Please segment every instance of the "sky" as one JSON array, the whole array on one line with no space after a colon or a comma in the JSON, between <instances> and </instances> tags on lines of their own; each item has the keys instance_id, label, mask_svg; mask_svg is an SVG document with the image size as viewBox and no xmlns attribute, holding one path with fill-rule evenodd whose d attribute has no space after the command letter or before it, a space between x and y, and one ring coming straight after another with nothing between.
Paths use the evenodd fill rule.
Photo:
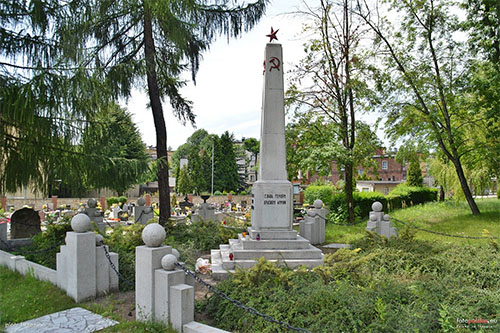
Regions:
<instances>
[{"instance_id":1,"label":"sky","mask_svg":"<svg viewBox=\"0 0 500 333\"><path fill-rule=\"evenodd\" d=\"M193 102L193 109L196 116L196 129L187 123L185 127L173 116L168 99L162 104L167 125L167 145L176 150L197 129L205 129L210 133L219 135L228 130L237 139L252 137L260 139L260 112L262 104L262 70L265 46L269 39L266 35L270 33L272 27L277 31L278 42L282 44L283 50L285 81L286 90L287 72L305 55L303 48L304 40L301 34L304 18L292 13L304 7L302 0L274 0L268 6L265 17L249 32L243 34L241 38L228 40L224 37L220 37L203 56L196 79L196 86L191 82L180 91L182 95ZM133 114L133 118L141 133L143 141L149 146L156 146L155 130L151 110L147 108L148 99L145 92L135 90L128 102L123 104ZM306 0L308 4L317 5L317 0ZM190 73L186 73L185 79L190 79Z\"/></svg>"},{"instance_id":2,"label":"sky","mask_svg":"<svg viewBox=\"0 0 500 333\"><path fill-rule=\"evenodd\" d=\"M220 37L203 56L196 79L196 87L191 81L181 91L182 95L193 102L193 109L196 116L196 129L187 123L184 127L173 115L168 100L164 101L163 106L167 129L167 145L175 149L180 145L197 129L205 129L210 133L219 135L227 131L234 134L236 139L252 137L260 139L260 113L262 101L262 68L265 44L270 40L266 35L270 33L272 27L279 30L277 37L283 48L285 81L287 81L286 71L303 56L302 43L299 34L302 28L299 17L288 13L295 11L302 2L301 0L274 0L268 6L265 17L249 32L243 34L241 38L227 40L227 37ZM148 145L157 145L151 109L147 108L148 98L144 91L134 90L130 99L122 104L133 114L133 118L141 133L143 141ZM190 73L186 73L185 79L190 79Z\"/></svg>"}]
</instances>

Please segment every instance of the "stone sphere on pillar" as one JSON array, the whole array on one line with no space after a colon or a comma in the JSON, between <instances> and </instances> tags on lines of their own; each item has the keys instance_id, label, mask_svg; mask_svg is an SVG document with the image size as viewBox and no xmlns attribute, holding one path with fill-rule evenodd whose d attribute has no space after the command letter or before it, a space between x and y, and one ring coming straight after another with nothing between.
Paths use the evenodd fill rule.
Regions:
<instances>
[{"instance_id":1,"label":"stone sphere on pillar","mask_svg":"<svg viewBox=\"0 0 500 333\"><path fill-rule=\"evenodd\" d=\"M96 234L96 246L100 246L104 244L104 237L102 235L98 234Z\"/></svg>"},{"instance_id":2,"label":"stone sphere on pillar","mask_svg":"<svg viewBox=\"0 0 500 333\"><path fill-rule=\"evenodd\" d=\"M172 248L172 253L177 259L178 261L180 257L180 254L178 250L174 248Z\"/></svg>"},{"instance_id":3,"label":"stone sphere on pillar","mask_svg":"<svg viewBox=\"0 0 500 333\"><path fill-rule=\"evenodd\" d=\"M382 211L383 207L381 203L377 201L375 201L372 205L372 210L376 212L378 212Z\"/></svg>"},{"instance_id":4,"label":"stone sphere on pillar","mask_svg":"<svg viewBox=\"0 0 500 333\"><path fill-rule=\"evenodd\" d=\"M319 199L316 199L313 204L316 209L321 209L323 206L323 201Z\"/></svg>"},{"instance_id":5,"label":"stone sphere on pillar","mask_svg":"<svg viewBox=\"0 0 500 333\"><path fill-rule=\"evenodd\" d=\"M160 224L156 223L153 223L148 225L143 229L142 234L142 238L146 246L151 247L156 247L160 246L163 241L164 241L166 237L166 233L165 230Z\"/></svg>"},{"instance_id":6,"label":"stone sphere on pillar","mask_svg":"<svg viewBox=\"0 0 500 333\"><path fill-rule=\"evenodd\" d=\"M387 214L386 213L383 217L384 222L385 221L389 221L390 220L390 216Z\"/></svg>"},{"instance_id":7,"label":"stone sphere on pillar","mask_svg":"<svg viewBox=\"0 0 500 333\"><path fill-rule=\"evenodd\" d=\"M146 202L146 200L142 197L137 200L137 205L140 206L144 206Z\"/></svg>"},{"instance_id":8,"label":"stone sphere on pillar","mask_svg":"<svg viewBox=\"0 0 500 333\"><path fill-rule=\"evenodd\" d=\"M97 202L94 198L90 198L89 200L88 198L87 204L89 208L96 208L97 206Z\"/></svg>"},{"instance_id":9,"label":"stone sphere on pillar","mask_svg":"<svg viewBox=\"0 0 500 333\"><path fill-rule=\"evenodd\" d=\"M72 218L71 222L71 226L74 231L78 233L83 233L89 231L91 228L91 223L90 219L86 214L80 213L79 213Z\"/></svg>"},{"instance_id":10,"label":"stone sphere on pillar","mask_svg":"<svg viewBox=\"0 0 500 333\"><path fill-rule=\"evenodd\" d=\"M172 254L167 254L162 258L161 263L162 266L165 270L170 271L174 270L175 268L176 263L178 262L176 256Z\"/></svg>"}]
</instances>

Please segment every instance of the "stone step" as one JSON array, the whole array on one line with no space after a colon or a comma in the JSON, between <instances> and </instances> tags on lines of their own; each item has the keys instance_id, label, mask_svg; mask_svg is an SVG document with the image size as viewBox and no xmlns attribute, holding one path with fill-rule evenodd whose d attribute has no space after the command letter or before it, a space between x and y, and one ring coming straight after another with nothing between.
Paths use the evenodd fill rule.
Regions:
<instances>
[{"instance_id":1,"label":"stone step","mask_svg":"<svg viewBox=\"0 0 500 333\"><path fill-rule=\"evenodd\" d=\"M302 260L268 260L269 262L273 262L285 266L285 265L291 268L295 268L304 265L308 268L313 268L319 266L323 264L323 259L312 259L308 260L304 259ZM256 260L235 260L235 266L246 269L253 267L257 262Z\"/></svg>"},{"instance_id":2,"label":"stone step","mask_svg":"<svg viewBox=\"0 0 500 333\"><path fill-rule=\"evenodd\" d=\"M248 229L248 233L251 238L256 240L258 235L259 236L261 241L262 240L296 240L297 235L297 231L293 230L254 230L249 227Z\"/></svg>"},{"instance_id":3,"label":"stone step","mask_svg":"<svg viewBox=\"0 0 500 333\"><path fill-rule=\"evenodd\" d=\"M219 280L227 278L229 272L235 272L232 270L227 270L223 268L221 255L220 250L211 250L211 261L212 277L217 280Z\"/></svg>"},{"instance_id":4,"label":"stone step","mask_svg":"<svg viewBox=\"0 0 500 333\"><path fill-rule=\"evenodd\" d=\"M240 233L238 236L243 249L247 250L258 249L291 249L308 249L311 243L306 239L298 235L295 240L262 240L258 241L252 239L248 236L244 238Z\"/></svg>"},{"instance_id":5,"label":"stone step","mask_svg":"<svg viewBox=\"0 0 500 333\"><path fill-rule=\"evenodd\" d=\"M220 245L220 253L222 264L222 268L226 270L230 270L234 269L234 261L229 259L229 255L234 252L233 251L230 246L231 245L223 244L225 245Z\"/></svg>"},{"instance_id":6,"label":"stone step","mask_svg":"<svg viewBox=\"0 0 500 333\"><path fill-rule=\"evenodd\" d=\"M278 250L274 249L264 250L259 249L255 250L251 250L235 249L233 247L234 260L243 260L254 259L262 257L266 258L268 260L277 260L282 259L286 260L291 259L322 259L322 251L310 245L308 249L292 250L284 250L280 249Z\"/></svg>"}]
</instances>

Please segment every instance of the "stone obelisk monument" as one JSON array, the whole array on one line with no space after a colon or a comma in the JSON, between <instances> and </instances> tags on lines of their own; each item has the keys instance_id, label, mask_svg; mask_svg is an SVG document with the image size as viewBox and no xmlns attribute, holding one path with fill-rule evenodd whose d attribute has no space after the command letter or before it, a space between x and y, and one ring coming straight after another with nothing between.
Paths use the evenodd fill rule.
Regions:
<instances>
[{"instance_id":1,"label":"stone obelisk monument","mask_svg":"<svg viewBox=\"0 0 500 333\"><path fill-rule=\"evenodd\" d=\"M221 245L219 250L212 250L212 269L214 276L223 276L235 266L246 268L253 266L261 256L270 261L285 263L290 267L305 265L309 267L314 267L322 264L322 252L313 246L305 239L299 236L292 227L293 209L293 186L287 179L286 162L285 127L284 96L283 63L283 54L281 44L274 44L270 42L266 46L265 50L263 95L261 117L260 161L258 175L258 181L254 183L252 190L251 225L248 229L248 235L239 235L238 239L229 240L229 245ZM273 30L269 36L272 40L277 39Z\"/></svg>"}]
</instances>

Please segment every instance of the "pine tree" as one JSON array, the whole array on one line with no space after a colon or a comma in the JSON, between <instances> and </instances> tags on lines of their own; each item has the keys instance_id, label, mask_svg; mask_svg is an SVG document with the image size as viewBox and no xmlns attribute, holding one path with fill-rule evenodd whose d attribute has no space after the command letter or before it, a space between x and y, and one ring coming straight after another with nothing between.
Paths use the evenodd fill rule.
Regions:
<instances>
[{"instance_id":1,"label":"pine tree","mask_svg":"<svg viewBox=\"0 0 500 333\"><path fill-rule=\"evenodd\" d=\"M423 186L423 182L422 173L420 168L420 164L418 158L414 158L410 160L407 172L407 178L406 183L410 186L422 187Z\"/></svg>"},{"instance_id":2,"label":"pine tree","mask_svg":"<svg viewBox=\"0 0 500 333\"><path fill-rule=\"evenodd\" d=\"M174 113L181 121L194 123L195 117L191 108L191 103L182 97L178 89L186 83L179 77L189 64L193 81L199 67L201 55L220 34L234 38L251 29L263 15L268 1L262 0L243 6L235 5L229 0L160 1L70 0L65 2L13 0L0 2L3 35L0 41L0 53L13 60L7 65L2 64L0 78L0 101L2 108L0 119L0 139L7 139L8 148L0 150L2 183L12 189L35 178L41 184L45 175L36 169L46 165L39 147L43 144L44 153L58 149L60 157L65 155L70 143L76 138L75 131L81 132L84 122L75 129L74 118L85 118L88 113L100 108L105 101L121 97L129 97L132 86L143 86L147 91L155 125L160 205L160 223L164 224L170 216L166 125L163 113L162 99L168 98ZM20 176L14 174L20 164L32 165L34 170ZM37 125L40 130L32 137L21 132ZM19 61L24 62L22 69L26 72L16 76ZM63 126L54 126L59 120L64 119ZM11 121L20 119L14 128ZM3 161L14 161L6 166Z\"/></svg>"}]
</instances>

